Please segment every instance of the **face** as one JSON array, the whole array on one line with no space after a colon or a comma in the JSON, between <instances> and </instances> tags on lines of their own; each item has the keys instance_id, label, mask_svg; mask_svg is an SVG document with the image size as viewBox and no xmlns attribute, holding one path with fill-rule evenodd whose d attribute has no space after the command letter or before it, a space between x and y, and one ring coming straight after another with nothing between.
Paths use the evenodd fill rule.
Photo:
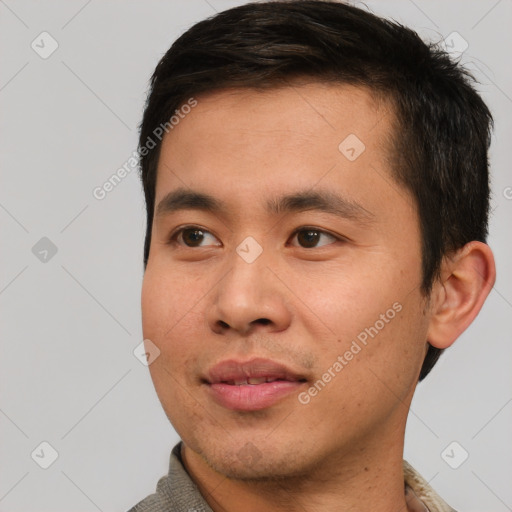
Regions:
<instances>
[{"instance_id":1,"label":"face","mask_svg":"<svg viewBox=\"0 0 512 512\"><path fill-rule=\"evenodd\" d=\"M305 84L262 92L247 90L224 91L197 98L197 105L164 138L158 167L155 210L150 251L142 289L143 335L158 347L160 355L149 367L162 406L189 451L220 473L243 480L307 474L320 464L334 468L351 457L369 457L401 442L408 408L425 353L428 316L421 290L421 259L419 222L414 202L407 191L395 182L389 164L389 144L393 118L387 105L377 102L366 90L345 85Z\"/></svg>"}]
</instances>

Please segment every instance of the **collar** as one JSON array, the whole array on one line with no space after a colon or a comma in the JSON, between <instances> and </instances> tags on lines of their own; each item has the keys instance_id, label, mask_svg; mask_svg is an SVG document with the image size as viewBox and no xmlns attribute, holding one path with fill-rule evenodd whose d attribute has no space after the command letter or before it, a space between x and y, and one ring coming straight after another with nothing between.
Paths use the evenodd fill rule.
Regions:
<instances>
[{"instance_id":1,"label":"collar","mask_svg":"<svg viewBox=\"0 0 512 512\"><path fill-rule=\"evenodd\" d=\"M408 462L404 460L403 465L405 489L406 501L408 506L409 512L456 512L453 508L448 505L434 490L428 483Z\"/></svg>"}]
</instances>

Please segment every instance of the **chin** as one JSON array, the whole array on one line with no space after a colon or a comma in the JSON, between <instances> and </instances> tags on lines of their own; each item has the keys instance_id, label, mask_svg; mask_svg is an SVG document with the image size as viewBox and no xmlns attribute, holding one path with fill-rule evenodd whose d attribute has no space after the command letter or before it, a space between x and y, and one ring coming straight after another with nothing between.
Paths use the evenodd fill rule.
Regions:
<instances>
[{"instance_id":1,"label":"chin","mask_svg":"<svg viewBox=\"0 0 512 512\"><path fill-rule=\"evenodd\" d=\"M297 450L296 442L292 449L285 444L271 445L268 439L262 442L245 440L236 442L230 438L231 444L228 446L224 445L215 447L210 444L200 452L202 457L210 467L219 473L231 479L243 481L262 482L299 478L306 475L313 465L310 460L305 460Z\"/></svg>"},{"instance_id":2,"label":"chin","mask_svg":"<svg viewBox=\"0 0 512 512\"><path fill-rule=\"evenodd\" d=\"M234 480L252 482L264 482L280 480L286 480L291 478L295 478L306 475L304 471L298 468L285 458L282 460L264 458L266 459L251 466L244 462L236 460L205 460L216 472Z\"/></svg>"}]
</instances>

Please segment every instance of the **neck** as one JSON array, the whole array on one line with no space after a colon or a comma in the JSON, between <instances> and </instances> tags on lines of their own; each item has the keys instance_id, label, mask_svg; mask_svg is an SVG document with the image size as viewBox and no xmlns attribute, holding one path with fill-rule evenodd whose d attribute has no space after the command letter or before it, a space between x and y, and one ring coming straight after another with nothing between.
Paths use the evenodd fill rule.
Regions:
<instances>
[{"instance_id":1,"label":"neck","mask_svg":"<svg viewBox=\"0 0 512 512\"><path fill-rule=\"evenodd\" d=\"M348 453L339 453L330 455L314 468L309 469L302 474L279 479L267 480L235 480L218 473L207 464L202 457L183 444L182 457L187 470L207 502L214 512L233 512L241 510L248 512L311 512L321 510L325 512L346 512L350 511L373 512L378 505L379 511L384 512L400 510L407 511L407 507L404 494L404 484L402 464L403 442L403 430L393 432L394 439L380 440L373 438L373 442L360 444Z\"/></svg>"}]
</instances>

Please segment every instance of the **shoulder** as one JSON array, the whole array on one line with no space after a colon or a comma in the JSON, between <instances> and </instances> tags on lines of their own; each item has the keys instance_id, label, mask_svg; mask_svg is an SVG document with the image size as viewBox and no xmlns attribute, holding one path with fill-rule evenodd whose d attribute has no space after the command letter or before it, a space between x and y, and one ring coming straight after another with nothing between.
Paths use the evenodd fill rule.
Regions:
<instances>
[{"instance_id":1,"label":"shoulder","mask_svg":"<svg viewBox=\"0 0 512 512\"><path fill-rule=\"evenodd\" d=\"M127 512L213 512L200 493L198 489L186 471L181 460L180 452L181 450L181 443L175 446L170 455L169 470L168 474L159 479L155 493L148 496Z\"/></svg>"}]
</instances>

